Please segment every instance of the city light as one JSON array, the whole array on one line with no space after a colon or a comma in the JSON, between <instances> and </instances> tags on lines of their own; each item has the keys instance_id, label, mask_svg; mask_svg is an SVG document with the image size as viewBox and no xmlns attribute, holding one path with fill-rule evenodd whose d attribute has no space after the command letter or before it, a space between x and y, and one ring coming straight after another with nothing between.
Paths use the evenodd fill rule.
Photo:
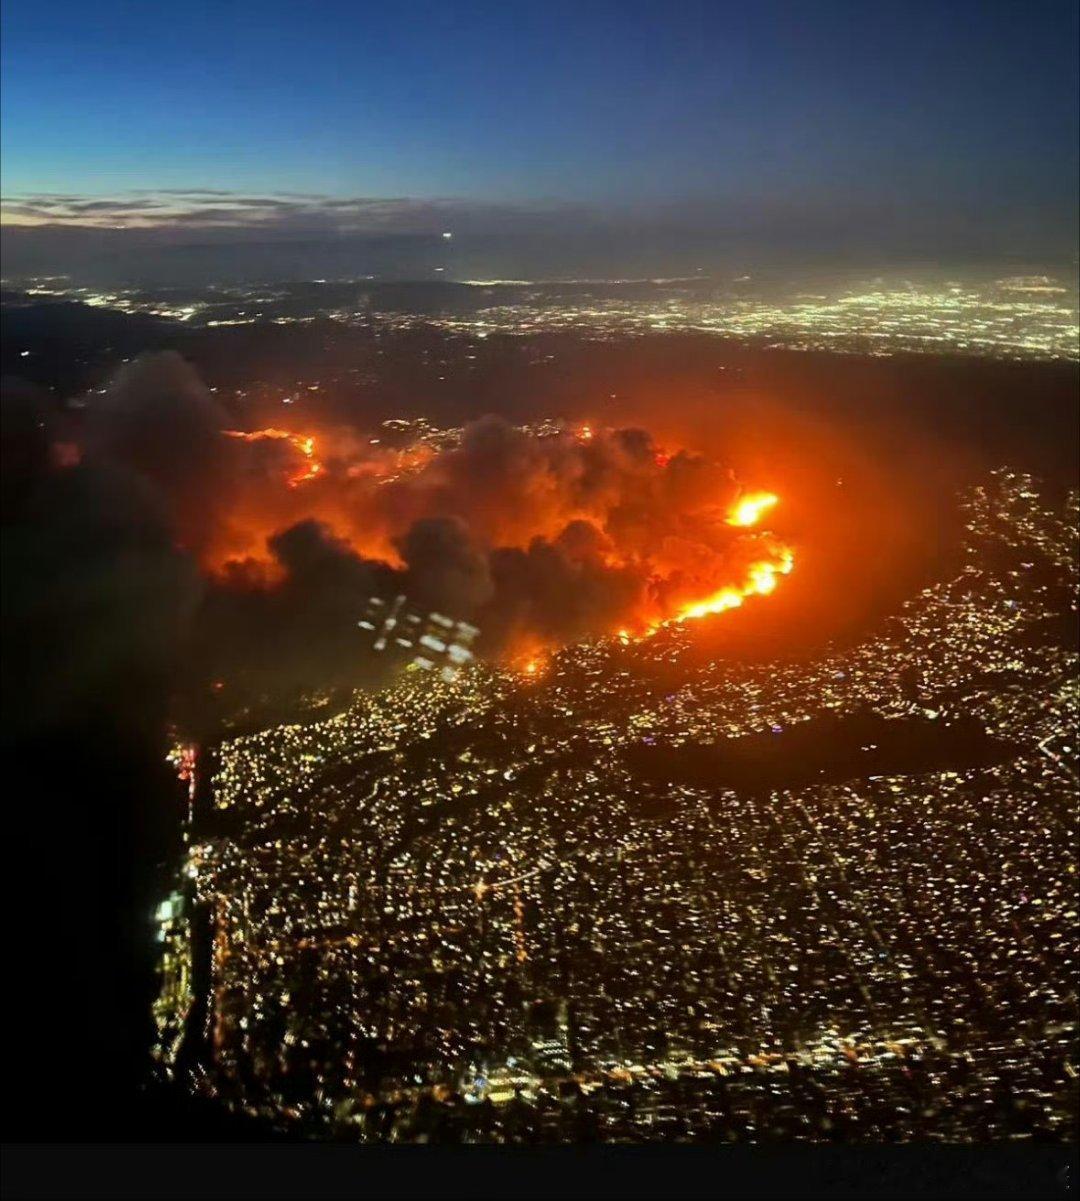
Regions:
<instances>
[{"instance_id":1,"label":"city light","mask_svg":"<svg viewBox=\"0 0 1080 1201\"><path fill-rule=\"evenodd\" d=\"M209 1038L200 1054L200 1088L232 1106L310 1131L366 1140L387 1137L367 1119L378 1102L401 1141L422 1137L430 1104L491 1102L486 1138L510 1139L522 1097L545 1140L573 1141L569 1086L607 1139L645 1140L674 1105L692 1136L753 1137L744 1103L775 1126L809 1079L823 1103L799 1101L811 1138L825 1138L841 1112L850 1138L972 1137L976 1112L1008 1124L989 1082L1004 1080L1048 1132L1069 1124L1059 1071L1048 1085L1036 1063L1060 1063L1075 1029L1075 952L1066 933L1075 917L1075 866L1062 832L1062 799L1076 783L1069 760L1076 652L1039 635L1058 587L1076 580L1076 495L1063 514L1049 508L1031 479L1004 471L965 496L966 552L955 573L923 589L888 630L815 659L760 663L699 659L693 622L671 621L642 640L621 627L615 636L524 659L514 671L476 663L451 680L413 675L322 722L283 726L228 741L218 750L210 793L231 834L191 843L183 898L160 909L163 974L157 1013L162 1063L173 1066L193 1003L192 947L198 920L213 930ZM809 750L783 752L800 730L865 728L872 709L875 733L855 734L850 753L868 760L802 778ZM364 1092L356 1086L368 1045L391 1047L405 1065ZM768 593L795 562L789 550L750 567L745 595ZM693 774L698 757L717 746L747 781L710 785ZM780 777L767 789L753 783L764 748L740 758L742 744L773 748ZM877 767L884 738L911 740L905 769ZM735 590L696 604L690 617L737 606L745 594ZM987 689L988 674L1008 673L1009 689ZM318 989L301 1009L291 1000L311 981ZM964 749L977 732L994 753ZM832 733L821 762L843 755ZM675 775L653 775L668 750ZM1039 1049L1017 1048L1018 1027Z\"/></svg>"}]
</instances>

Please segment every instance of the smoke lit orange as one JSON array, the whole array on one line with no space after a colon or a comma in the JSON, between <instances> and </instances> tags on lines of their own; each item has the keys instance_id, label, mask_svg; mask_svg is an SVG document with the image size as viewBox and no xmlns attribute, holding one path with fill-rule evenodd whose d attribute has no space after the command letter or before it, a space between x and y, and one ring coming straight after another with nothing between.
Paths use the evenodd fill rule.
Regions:
<instances>
[{"instance_id":1,"label":"smoke lit orange","mask_svg":"<svg viewBox=\"0 0 1080 1201\"><path fill-rule=\"evenodd\" d=\"M777 576L790 573L794 565L794 557L790 550L785 549L774 560L765 560L752 564L741 587L727 587L705 599L686 606L675 615L674 620L679 622L718 613L741 606L745 598L754 595L766 596L774 591L777 585Z\"/></svg>"},{"instance_id":2,"label":"smoke lit orange","mask_svg":"<svg viewBox=\"0 0 1080 1201\"><path fill-rule=\"evenodd\" d=\"M726 586L707 597L683 606L668 620L678 622L715 615L741 606L746 597L769 595L777 588L778 576L789 574L794 569L794 554L790 548L782 547L770 558L757 561L751 564L742 583L738 585ZM727 518L729 524L742 526L755 524L762 513L778 503L778 497L770 493L754 493L740 499L733 507ZM652 627L653 631L665 622L661 622Z\"/></svg>"},{"instance_id":3,"label":"smoke lit orange","mask_svg":"<svg viewBox=\"0 0 1080 1201\"><path fill-rule=\"evenodd\" d=\"M302 454L308 462L304 470L287 478L287 482L290 487L296 487L318 475L322 470L322 464L315 459L315 438L309 435L298 434L275 428L267 428L249 432L233 430L222 431L226 436L249 442L268 440L281 440L286 441Z\"/></svg>"},{"instance_id":4,"label":"smoke lit orange","mask_svg":"<svg viewBox=\"0 0 1080 1201\"><path fill-rule=\"evenodd\" d=\"M438 593L446 579L457 597L475 585L478 601L461 600L460 615L481 627L512 620L514 631L494 654L527 677L543 674L546 653L563 642L610 630L625 643L668 625L740 608L748 597L771 595L793 567L793 555L763 524L780 497L769 491L739 492L728 471L694 451L659 447L644 430L621 430L582 423L555 437L489 418L465 427L458 438L440 445L423 437L401 447L339 429L302 433L276 427L223 433L243 443L283 442L285 454L239 474L227 516L203 551L204 564L215 573L235 566L252 586L275 587L291 570L270 544L275 535L303 521L316 522L338 548L403 575L395 587ZM405 537L416 522L456 521L448 543L422 540L406 551ZM583 620L574 596L585 596L592 612ZM567 619L558 611L565 596Z\"/></svg>"}]
</instances>

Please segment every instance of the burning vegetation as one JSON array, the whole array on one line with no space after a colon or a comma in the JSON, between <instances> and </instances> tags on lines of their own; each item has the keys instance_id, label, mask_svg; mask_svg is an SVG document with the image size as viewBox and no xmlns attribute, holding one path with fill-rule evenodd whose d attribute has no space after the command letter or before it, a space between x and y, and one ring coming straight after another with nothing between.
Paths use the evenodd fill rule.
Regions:
<instances>
[{"instance_id":1,"label":"burning vegetation","mask_svg":"<svg viewBox=\"0 0 1080 1201\"><path fill-rule=\"evenodd\" d=\"M314 478L322 469L322 465L315 457L315 437L308 435L297 434L277 428L269 428L248 432L233 430L223 430L226 436L250 443L267 440L288 442L307 462L303 469L287 476L285 482L290 487L296 487Z\"/></svg>"},{"instance_id":2,"label":"burning vegetation","mask_svg":"<svg viewBox=\"0 0 1080 1201\"><path fill-rule=\"evenodd\" d=\"M592 425L539 434L490 417L466 426L450 446L437 450L422 441L392 448L333 430L324 435L273 428L222 432L247 448L276 443L278 455L238 465L249 486L234 500L203 560L208 572L225 585L273 586L298 565L282 561L280 536L308 522L312 540L405 577L401 586L430 604L504 630L491 652L536 667L543 649L578 636L616 631L629 637L646 635L668 621L686 621L725 612L754 596L768 596L794 565L793 550L761 526L779 499L774 493L743 491L730 473L692 451L659 449L644 429L601 429Z\"/></svg>"},{"instance_id":3,"label":"burning vegetation","mask_svg":"<svg viewBox=\"0 0 1080 1201\"><path fill-rule=\"evenodd\" d=\"M449 431L394 422L366 431L341 426L243 429L178 355L147 356L128 365L89 410L79 438L81 467L94 463L140 478L173 530L176 546L199 565L203 583L189 659L207 680L286 679L287 687L355 684L356 623L369 597L406 594L414 604L479 626L478 653L530 673L540 673L551 649L592 636L646 637L664 624L718 615L773 592L795 563L792 549L766 525L778 495L745 490L729 469L689 448L658 444L646 429L554 423L520 427L493 415Z\"/></svg>"}]
</instances>

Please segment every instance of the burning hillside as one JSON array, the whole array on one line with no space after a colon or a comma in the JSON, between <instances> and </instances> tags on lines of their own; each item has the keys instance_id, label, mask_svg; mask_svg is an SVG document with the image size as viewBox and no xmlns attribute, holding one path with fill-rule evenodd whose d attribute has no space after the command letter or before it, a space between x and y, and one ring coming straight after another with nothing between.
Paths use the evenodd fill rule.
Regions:
<instances>
[{"instance_id":1,"label":"burning hillside","mask_svg":"<svg viewBox=\"0 0 1080 1201\"><path fill-rule=\"evenodd\" d=\"M761 526L778 499L775 494L743 491L729 472L691 451L658 448L645 430L584 427L540 434L488 417L465 427L451 447L436 451L423 441L395 448L338 431L323 434L275 429L222 432L240 443L236 477L246 482L226 511L202 558L207 571L225 583L272 586L291 568L279 555L277 535L308 521L320 523L314 535L342 555L352 554L408 576L402 585L432 605L511 624L497 650L516 649L525 641L548 645L582 635L624 630L640 635L669 620L695 619L740 606L747 597L769 595L794 564L792 550ZM273 457L251 457L266 443L275 446Z\"/></svg>"},{"instance_id":2,"label":"burning hillside","mask_svg":"<svg viewBox=\"0 0 1080 1201\"><path fill-rule=\"evenodd\" d=\"M734 609L750 598L768 596L794 565L793 550L766 526L779 497L745 489L729 469L690 448L658 444L646 429L556 424L518 427L498 417L484 417L457 430L411 429L402 421L371 429L303 424L244 429L177 355L138 359L123 370L98 403L88 408L80 439L83 465L95 462L134 473L151 486L181 546L201 567L205 590L192 653L208 673L228 679L257 660L306 682L344 680L358 614L370 596L405 593L417 604L473 622L481 628L480 653L507 663L538 663L552 647L602 634L643 637L667 622L692 620Z\"/></svg>"}]
</instances>

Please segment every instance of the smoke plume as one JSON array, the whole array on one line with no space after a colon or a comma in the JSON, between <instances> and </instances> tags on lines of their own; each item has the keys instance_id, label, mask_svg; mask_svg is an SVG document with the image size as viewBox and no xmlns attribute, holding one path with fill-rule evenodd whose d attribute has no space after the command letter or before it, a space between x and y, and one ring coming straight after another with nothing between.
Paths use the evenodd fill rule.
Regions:
<instances>
[{"instance_id":1,"label":"smoke plume","mask_svg":"<svg viewBox=\"0 0 1080 1201\"><path fill-rule=\"evenodd\" d=\"M356 624L370 596L406 593L414 603L480 625L482 654L512 662L524 652L618 630L642 634L663 620L727 609L752 592L768 592L791 561L777 540L731 521L741 489L729 470L688 449L658 446L647 430L564 427L520 428L492 415L438 438L386 439L369 431L299 425L248 430L220 404L178 354L143 355L123 368L101 396L89 397L77 438L80 479L99 478L98 506L121 517L129 532L143 523L170 533L174 554L186 553L199 569L203 590L184 649L185 673L220 688L242 681L255 692L361 683L363 655ZM139 493L119 502L105 480L120 478Z\"/></svg>"}]
</instances>

